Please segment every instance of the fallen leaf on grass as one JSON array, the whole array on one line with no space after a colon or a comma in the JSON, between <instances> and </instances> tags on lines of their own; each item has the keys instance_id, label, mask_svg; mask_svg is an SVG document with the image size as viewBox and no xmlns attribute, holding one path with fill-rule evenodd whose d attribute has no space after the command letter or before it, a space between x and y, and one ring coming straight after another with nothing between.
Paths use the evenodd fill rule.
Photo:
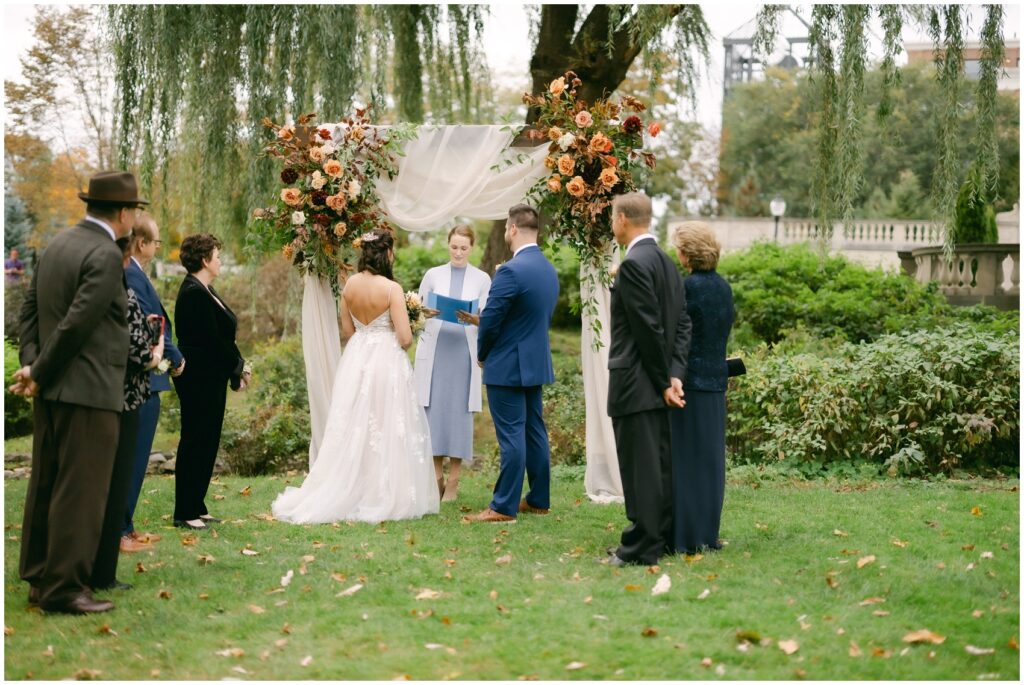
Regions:
<instances>
[{"instance_id":1,"label":"fallen leaf on grass","mask_svg":"<svg viewBox=\"0 0 1024 685\"><path fill-rule=\"evenodd\" d=\"M226 496L218 494L213 494L213 499L217 501L224 500Z\"/></svg>"},{"instance_id":2,"label":"fallen leaf on grass","mask_svg":"<svg viewBox=\"0 0 1024 685\"><path fill-rule=\"evenodd\" d=\"M667 593L671 588L672 583L668 574L662 574L657 581L651 591L652 596L655 596Z\"/></svg>"},{"instance_id":3,"label":"fallen leaf on grass","mask_svg":"<svg viewBox=\"0 0 1024 685\"><path fill-rule=\"evenodd\" d=\"M746 642L759 643L761 639L761 636L759 632L751 630L738 630L736 633L736 639L740 642Z\"/></svg>"},{"instance_id":4,"label":"fallen leaf on grass","mask_svg":"<svg viewBox=\"0 0 1024 685\"><path fill-rule=\"evenodd\" d=\"M859 559L856 564L857 568L860 569L876 561L875 555L868 555Z\"/></svg>"},{"instance_id":5,"label":"fallen leaf on grass","mask_svg":"<svg viewBox=\"0 0 1024 685\"><path fill-rule=\"evenodd\" d=\"M711 658L709 657L705 657L701 660L700 664L702 667L707 668L711 666L713 662Z\"/></svg>"},{"instance_id":6,"label":"fallen leaf on grass","mask_svg":"<svg viewBox=\"0 0 1024 685\"><path fill-rule=\"evenodd\" d=\"M970 511L971 514L975 516L981 516L984 514L979 506L974 506Z\"/></svg>"},{"instance_id":7,"label":"fallen leaf on grass","mask_svg":"<svg viewBox=\"0 0 1024 685\"><path fill-rule=\"evenodd\" d=\"M307 656L303 658L300 662L300 666L302 667L306 667L313 662L313 658L311 655L307 655Z\"/></svg>"},{"instance_id":8,"label":"fallen leaf on grass","mask_svg":"<svg viewBox=\"0 0 1024 685\"><path fill-rule=\"evenodd\" d=\"M441 597L443 593L428 588L424 588L416 595L415 600L428 600L437 599Z\"/></svg>"},{"instance_id":9,"label":"fallen leaf on grass","mask_svg":"<svg viewBox=\"0 0 1024 685\"><path fill-rule=\"evenodd\" d=\"M995 648L982 648L971 645L965 645L965 651L969 654L979 656L986 655L990 655L995 652Z\"/></svg>"},{"instance_id":10,"label":"fallen leaf on grass","mask_svg":"<svg viewBox=\"0 0 1024 685\"><path fill-rule=\"evenodd\" d=\"M859 646L855 641L851 641L849 646L848 655L851 657L858 657L862 656L862 652Z\"/></svg>"},{"instance_id":11,"label":"fallen leaf on grass","mask_svg":"<svg viewBox=\"0 0 1024 685\"><path fill-rule=\"evenodd\" d=\"M283 648L289 642L288 638L283 638L276 640L274 643L275 647L279 648Z\"/></svg>"},{"instance_id":12,"label":"fallen leaf on grass","mask_svg":"<svg viewBox=\"0 0 1024 685\"><path fill-rule=\"evenodd\" d=\"M976 548L974 544L964 544L966 545L962 545L961 549L964 551L972 551Z\"/></svg>"},{"instance_id":13,"label":"fallen leaf on grass","mask_svg":"<svg viewBox=\"0 0 1024 685\"><path fill-rule=\"evenodd\" d=\"M886 599L882 597L870 597L863 600L859 603L859 606L866 606L886 602Z\"/></svg>"},{"instance_id":14,"label":"fallen leaf on grass","mask_svg":"<svg viewBox=\"0 0 1024 685\"><path fill-rule=\"evenodd\" d=\"M135 572L138 573L145 573L147 569L145 567L142 562L138 562L136 563Z\"/></svg>"},{"instance_id":15,"label":"fallen leaf on grass","mask_svg":"<svg viewBox=\"0 0 1024 685\"><path fill-rule=\"evenodd\" d=\"M250 604L247 607L252 613L257 614L262 614L266 612L264 608L258 605Z\"/></svg>"},{"instance_id":16,"label":"fallen leaf on grass","mask_svg":"<svg viewBox=\"0 0 1024 685\"><path fill-rule=\"evenodd\" d=\"M931 631L926 629L921 629L906 634L902 639L902 641L913 644L920 643L942 644L946 638Z\"/></svg>"},{"instance_id":17,"label":"fallen leaf on grass","mask_svg":"<svg viewBox=\"0 0 1024 685\"><path fill-rule=\"evenodd\" d=\"M213 563L216 559L211 555L198 555L197 559L200 565L209 565Z\"/></svg>"},{"instance_id":18,"label":"fallen leaf on grass","mask_svg":"<svg viewBox=\"0 0 1024 685\"><path fill-rule=\"evenodd\" d=\"M1019 645L1015 635L1008 640L1008 646L1012 649L1019 651Z\"/></svg>"},{"instance_id":19,"label":"fallen leaf on grass","mask_svg":"<svg viewBox=\"0 0 1024 685\"><path fill-rule=\"evenodd\" d=\"M832 533L834 536L841 537L848 537L848 533L839 529L834 529Z\"/></svg>"},{"instance_id":20,"label":"fallen leaf on grass","mask_svg":"<svg viewBox=\"0 0 1024 685\"><path fill-rule=\"evenodd\" d=\"M711 594L711 590L707 588L705 588L697 597L698 600L702 600L707 598Z\"/></svg>"},{"instance_id":21,"label":"fallen leaf on grass","mask_svg":"<svg viewBox=\"0 0 1024 685\"><path fill-rule=\"evenodd\" d=\"M655 637L659 634L656 629L650 627L646 627L641 633L642 637Z\"/></svg>"},{"instance_id":22,"label":"fallen leaf on grass","mask_svg":"<svg viewBox=\"0 0 1024 685\"><path fill-rule=\"evenodd\" d=\"M989 559L994 558L994 556L993 552L989 551L985 551L981 553L980 558L983 559Z\"/></svg>"},{"instance_id":23,"label":"fallen leaf on grass","mask_svg":"<svg viewBox=\"0 0 1024 685\"><path fill-rule=\"evenodd\" d=\"M495 559L495 564L501 566L510 564L512 560L512 556L510 554L506 554Z\"/></svg>"},{"instance_id":24,"label":"fallen leaf on grass","mask_svg":"<svg viewBox=\"0 0 1024 685\"><path fill-rule=\"evenodd\" d=\"M984 611L979 609L972 611L972 616L975 618L979 618L983 616L984 615Z\"/></svg>"},{"instance_id":25,"label":"fallen leaf on grass","mask_svg":"<svg viewBox=\"0 0 1024 685\"><path fill-rule=\"evenodd\" d=\"M163 589L158 592L158 597L162 599L170 599L171 597L171 592L165 589Z\"/></svg>"},{"instance_id":26,"label":"fallen leaf on grass","mask_svg":"<svg viewBox=\"0 0 1024 685\"><path fill-rule=\"evenodd\" d=\"M15 634L15 630L13 627L7 626L5 625L4 631L4 635L6 636L10 636Z\"/></svg>"},{"instance_id":27,"label":"fallen leaf on grass","mask_svg":"<svg viewBox=\"0 0 1024 685\"><path fill-rule=\"evenodd\" d=\"M282 629L282 633L286 634L290 634L291 632L291 628L290 624L286 622L286 623L283 624Z\"/></svg>"},{"instance_id":28,"label":"fallen leaf on grass","mask_svg":"<svg viewBox=\"0 0 1024 685\"><path fill-rule=\"evenodd\" d=\"M365 586L361 583L358 583L336 594L336 597L347 597L353 595L362 589Z\"/></svg>"},{"instance_id":29,"label":"fallen leaf on grass","mask_svg":"<svg viewBox=\"0 0 1024 685\"><path fill-rule=\"evenodd\" d=\"M246 497L250 496L252 492L251 486L247 486L238 492L239 495Z\"/></svg>"},{"instance_id":30,"label":"fallen leaf on grass","mask_svg":"<svg viewBox=\"0 0 1024 685\"><path fill-rule=\"evenodd\" d=\"M245 655L244 649L235 647L237 648L228 648L221 650L216 651L215 654L219 656L239 658Z\"/></svg>"},{"instance_id":31,"label":"fallen leaf on grass","mask_svg":"<svg viewBox=\"0 0 1024 685\"><path fill-rule=\"evenodd\" d=\"M726 672L726 670L724 664L718 664L715 669L715 673L720 676L724 676Z\"/></svg>"},{"instance_id":32,"label":"fallen leaf on grass","mask_svg":"<svg viewBox=\"0 0 1024 685\"><path fill-rule=\"evenodd\" d=\"M193 546L197 544L198 538L194 535L186 535L181 538L180 542L184 546Z\"/></svg>"},{"instance_id":33,"label":"fallen leaf on grass","mask_svg":"<svg viewBox=\"0 0 1024 685\"><path fill-rule=\"evenodd\" d=\"M210 597L208 593L202 593L197 596L201 600L206 600Z\"/></svg>"},{"instance_id":34,"label":"fallen leaf on grass","mask_svg":"<svg viewBox=\"0 0 1024 685\"><path fill-rule=\"evenodd\" d=\"M245 668L239 665L240 666L234 666L231 670L238 673L245 675L247 675L250 673Z\"/></svg>"},{"instance_id":35,"label":"fallen leaf on grass","mask_svg":"<svg viewBox=\"0 0 1024 685\"><path fill-rule=\"evenodd\" d=\"M256 556L260 553L257 551L249 548L245 548L241 550L241 554L242 554L246 556Z\"/></svg>"},{"instance_id":36,"label":"fallen leaf on grass","mask_svg":"<svg viewBox=\"0 0 1024 685\"><path fill-rule=\"evenodd\" d=\"M584 662L574 661L566 665L565 670L578 670L587 666Z\"/></svg>"},{"instance_id":37,"label":"fallen leaf on grass","mask_svg":"<svg viewBox=\"0 0 1024 685\"><path fill-rule=\"evenodd\" d=\"M316 560L314 555L305 555L302 557L302 561L306 563L310 563Z\"/></svg>"},{"instance_id":38,"label":"fallen leaf on grass","mask_svg":"<svg viewBox=\"0 0 1024 685\"><path fill-rule=\"evenodd\" d=\"M785 654L790 655L794 654L799 648L797 641L793 640L780 640L777 645Z\"/></svg>"},{"instance_id":39,"label":"fallen leaf on grass","mask_svg":"<svg viewBox=\"0 0 1024 685\"><path fill-rule=\"evenodd\" d=\"M92 680L96 679L101 675L102 671L88 668L83 668L74 673L74 678L77 680Z\"/></svg>"},{"instance_id":40,"label":"fallen leaf on grass","mask_svg":"<svg viewBox=\"0 0 1024 685\"><path fill-rule=\"evenodd\" d=\"M748 652L751 646L751 643L746 641L739 643L736 647L737 650L743 653Z\"/></svg>"},{"instance_id":41,"label":"fallen leaf on grass","mask_svg":"<svg viewBox=\"0 0 1024 685\"><path fill-rule=\"evenodd\" d=\"M884 648L878 647L873 647L872 650L872 656L876 657L885 658L889 658L892 653L890 650Z\"/></svg>"},{"instance_id":42,"label":"fallen leaf on grass","mask_svg":"<svg viewBox=\"0 0 1024 685\"><path fill-rule=\"evenodd\" d=\"M872 616L873 615L877 617L884 617L890 615L890 612L881 610L877 610L872 612Z\"/></svg>"},{"instance_id":43,"label":"fallen leaf on grass","mask_svg":"<svg viewBox=\"0 0 1024 685\"><path fill-rule=\"evenodd\" d=\"M41 653L44 656L49 657L53 657L54 655L54 650L52 645L48 645L46 650Z\"/></svg>"},{"instance_id":44,"label":"fallen leaf on grass","mask_svg":"<svg viewBox=\"0 0 1024 685\"><path fill-rule=\"evenodd\" d=\"M493 590L492 590L488 593L488 597L493 601L493 600L497 600L498 596L498 595L497 591Z\"/></svg>"},{"instance_id":45,"label":"fallen leaf on grass","mask_svg":"<svg viewBox=\"0 0 1024 685\"><path fill-rule=\"evenodd\" d=\"M99 627L97 632L101 634L108 634L117 637L118 633L112 629L110 627L108 624L104 624Z\"/></svg>"},{"instance_id":46,"label":"fallen leaf on grass","mask_svg":"<svg viewBox=\"0 0 1024 685\"><path fill-rule=\"evenodd\" d=\"M893 538L890 542L891 545L901 548L905 548L908 544L908 543L897 538Z\"/></svg>"},{"instance_id":47,"label":"fallen leaf on grass","mask_svg":"<svg viewBox=\"0 0 1024 685\"><path fill-rule=\"evenodd\" d=\"M757 530L766 531L768 530L768 526L765 524L759 522L755 522L755 527Z\"/></svg>"},{"instance_id":48,"label":"fallen leaf on grass","mask_svg":"<svg viewBox=\"0 0 1024 685\"><path fill-rule=\"evenodd\" d=\"M281 577L280 582L281 587L287 587L291 582L294 576L293 570L289 569L285 575Z\"/></svg>"},{"instance_id":49,"label":"fallen leaf on grass","mask_svg":"<svg viewBox=\"0 0 1024 685\"><path fill-rule=\"evenodd\" d=\"M831 571L826 574L826 583L829 588L834 589L838 587L839 583L835 579L835 571Z\"/></svg>"},{"instance_id":50,"label":"fallen leaf on grass","mask_svg":"<svg viewBox=\"0 0 1024 685\"><path fill-rule=\"evenodd\" d=\"M639 585L633 584L626 584L623 588L627 591L638 591L642 589L643 588Z\"/></svg>"}]
</instances>

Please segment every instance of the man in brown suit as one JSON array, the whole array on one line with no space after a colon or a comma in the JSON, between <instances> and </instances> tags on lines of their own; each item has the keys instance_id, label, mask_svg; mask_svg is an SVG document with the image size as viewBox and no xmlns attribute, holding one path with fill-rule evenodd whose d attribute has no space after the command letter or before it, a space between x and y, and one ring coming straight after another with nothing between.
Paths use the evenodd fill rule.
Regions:
<instances>
[{"instance_id":1,"label":"man in brown suit","mask_svg":"<svg viewBox=\"0 0 1024 685\"><path fill-rule=\"evenodd\" d=\"M138 206L147 202L139 198L134 176L126 172L103 172L90 178L88 192L78 194L87 205L86 217L76 226L62 232L50 242L36 268L20 316L20 369L15 375L12 390L35 398L32 469L25 506L19 575L30 584L29 604L38 603L45 611L82 614L112 610L113 602L94 600L89 589L90 573L96 556L118 438L128 352L127 301L123 280L122 253L115 240L131 232Z\"/></svg>"}]
</instances>

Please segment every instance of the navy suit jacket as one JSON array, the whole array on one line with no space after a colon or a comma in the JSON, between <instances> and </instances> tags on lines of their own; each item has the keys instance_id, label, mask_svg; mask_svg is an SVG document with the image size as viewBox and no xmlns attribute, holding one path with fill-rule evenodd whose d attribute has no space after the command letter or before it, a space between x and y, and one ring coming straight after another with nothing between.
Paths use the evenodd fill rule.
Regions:
<instances>
[{"instance_id":1,"label":"navy suit jacket","mask_svg":"<svg viewBox=\"0 0 1024 685\"><path fill-rule=\"evenodd\" d=\"M483 380L484 385L519 387L529 387L552 383L554 378L548 331L559 292L557 272L537 246L528 246L497 270L493 279L485 308L481 312L478 339L478 360L484 363Z\"/></svg>"},{"instance_id":2,"label":"navy suit jacket","mask_svg":"<svg viewBox=\"0 0 1024 685\"><path fill-rule=\"evenodd\" d=\"M125 269L125 275L128 285L135 294L144 315L157 314L162 316L165 321L164 336L164 357L170 361L172 369L178 367L181 363L183 356L172 340L172 322L161 302L154 286L148 277L133 258ZM154 393L172 390L168 374L160 374L150 371L150 392Z\"/></svg>"}]
</instances>

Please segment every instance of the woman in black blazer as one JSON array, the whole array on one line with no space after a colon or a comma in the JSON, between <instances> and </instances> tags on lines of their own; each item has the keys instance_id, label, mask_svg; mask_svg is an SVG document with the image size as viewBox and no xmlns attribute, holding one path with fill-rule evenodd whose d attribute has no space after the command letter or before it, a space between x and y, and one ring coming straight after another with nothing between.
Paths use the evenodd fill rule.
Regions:
<instances>
[{"instance_id":1,"label":"woman in black blazer","mask_svg":"<svg viewBox=\"0 0 1024 685\"><path fill-rule=\"evenodd\" d=\"M180 261L188 272L178 292L174 317L179 349L188 361L185 371L173 380L181 404L181 433L176 457L174 526L204 530L208 524L221 521L210 515L204 501L209 485L219 446L225 409L227 384L234 390L244 389L249 380L244 361L235 343L237 317L210 285L220 272L220 242L211 234L198 234L186 237L180 248Z\"/></svg>"},{"instance_id":2,"label":"woman in black blazer","mask_svg":"<svg viewBox=\"0 0 1024 685\"><path fill-rule=\"evenodd\" d=\"M727 384L726 346L735 314L731 286L716 272L721 246L706 222L691 221L682 223L674 232L672 240L682 265L692 273L685 279L686 307L692 324L691 339L686 375L683 382L686 407L670 410L671 422L674 526L670 547L676 552L692 554L702 549L720 549L718 538L724 497L726 408L725 395Z\"/></svg>"}]
</instances>

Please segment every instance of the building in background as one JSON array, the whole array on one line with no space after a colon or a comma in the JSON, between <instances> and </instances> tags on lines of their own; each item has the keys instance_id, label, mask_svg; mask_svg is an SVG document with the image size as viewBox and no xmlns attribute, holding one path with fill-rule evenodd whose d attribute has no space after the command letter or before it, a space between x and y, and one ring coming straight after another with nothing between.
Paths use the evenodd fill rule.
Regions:
<instances>
[{"instance_id":1,"label":"building in background","mask_svg":"<svg viewBox=\"0 0 1024 685\"><path fill-rule=\"evenodd\" d=\"M999 77L997 87L999 91L1014 92L1019 96L1020 89L1019 82L1019 40L1005 40L1005 56L1003 62L1003 70ZM907 55L908 65L918 65L933 62L936 51L932 42L922 42L920 43L905 43L904 48ZM965 43L963 54L965 73L968 79L978 79L980 71L980 61L982 54L982 47L979 41L969 41Z\"/></svg>"}]
</instances>

